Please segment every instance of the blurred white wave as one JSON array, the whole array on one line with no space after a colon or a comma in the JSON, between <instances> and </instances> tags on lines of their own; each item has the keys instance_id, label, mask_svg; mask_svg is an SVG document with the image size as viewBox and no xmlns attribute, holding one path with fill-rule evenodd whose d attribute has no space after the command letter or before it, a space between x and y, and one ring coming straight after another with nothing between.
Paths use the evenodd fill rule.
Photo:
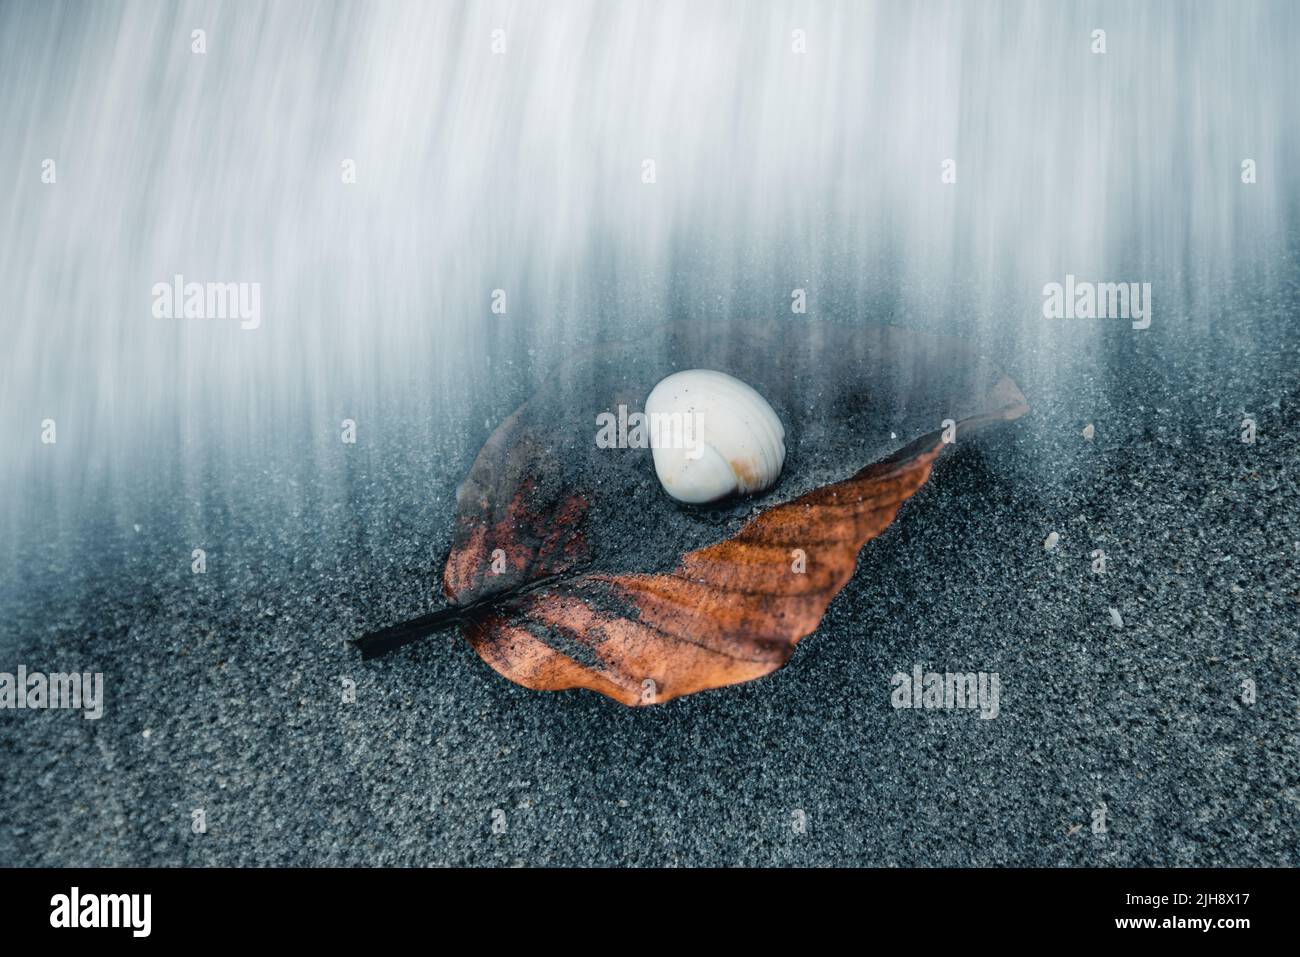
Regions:
<instances>
[{"instance_id":1,"label":"blurred white wave","mask_svg":"<svg viewBox=\"0 0 1300 957\"><path fill-rule=\"evenodd\" d=\"M39 423L57 421L61 455L112 486L162 459L182 473L220 451L307 433L335 442L339 418L407 404L453 422L505 367L489 354L542 363L600 337L678 316L789 315L791 289L806 288L811 318L913 320L1053 361L1053 331L1039 313L1042 284L1065 277L1157 281L1154 333L1212 322L1216 290L1229 281L1280 282L1277 248L1294 227L1300 6L1293 3L574 2L250 3L50 3L32 0L0 6L0 411L8 478L26 482L46 468ZM220 321L155 319L150 288L179 273L198 281L261 283L262 326L250 332ZM1240 183L1242 159L1257 162L1258 183ZM490 311L493 289L507 291L506 316ZM1106 30L1106 53L1092 53L1094 29ZM41 182L44 160L56 161L57 182ZM956 184L940 181L946 159L955 160ZM193 53L193 30L205 30L206 53ZM654 160L655 183L643 183L644 160ZM342 182L346 160L355 162L356 183Z\"/></svg>"}]
</instances>

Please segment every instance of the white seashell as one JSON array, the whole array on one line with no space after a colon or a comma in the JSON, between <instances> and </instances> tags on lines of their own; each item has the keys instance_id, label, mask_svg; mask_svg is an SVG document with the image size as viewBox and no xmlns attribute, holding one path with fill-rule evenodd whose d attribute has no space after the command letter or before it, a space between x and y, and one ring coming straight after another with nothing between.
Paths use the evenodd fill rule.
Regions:
<instances>
[{"instance_id":1,"label":"white seashell","mask_svg":"<svg viewBox=\"0 0 1300 957\"><path fill-rule=\"evenodd\" d=\"M679 501L695 504L711 502L733 493L748 494L773 486L783 467L785 452L783 425L769 403L758 392L740 380L719 371L695 369L672 374L658 383L646 399L645 408L656 472L667 493Z\"/></svg>"}]
</instances>

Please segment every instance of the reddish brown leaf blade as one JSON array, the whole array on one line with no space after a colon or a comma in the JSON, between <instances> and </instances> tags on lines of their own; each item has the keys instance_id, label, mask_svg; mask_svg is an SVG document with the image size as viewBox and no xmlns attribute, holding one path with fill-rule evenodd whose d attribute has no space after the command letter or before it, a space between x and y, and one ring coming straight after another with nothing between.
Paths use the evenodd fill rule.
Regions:
<instances>
[{"instance_id":1,"label":"reddish brown leaf blade","mask_svg":"<svg viewBox=\"0 0 1300 957\"><path fill-rule=\"evenodd\" d=\"M457 535L443 574L444 594L460 605L490 594L519 588L528 582L558 574L583 561L588 550L583 526L588 504L585 497L560 488L559 477L537 466L546 460L547 450L519 424L529 406L524 406L493 433L476 460L475 467L458 491Z\"/></svg>"},{"instance_id":2,"label":"reddish brown leaf blade","mask_svg":"<svg viewBox=\"0 0 1300 957\"><path fill-rule=\"evenodd\" d=\"M735 322L665 325L657 347L615 343L561 366L537 394L492 434L458 493L457 529L442 581L451 609L365 636L363 652L395 647L454 617L463 620L470 643L487 663L514 682L540 691L584 687L636 706L757 678L781 667L853 574L859 550L893 521L903 503L923 485L944 445L938 422L956 418L960 432L1021 416L1028 408L1014 383L959 341L891 327L848 327L831 323ZM787 465L777 486L763 495L702 510L682 509L658 488L647 450L597 448L591 427L598 414L621 406L639 410L653 384L675 369L691 366L724 370L757 386L787 424ZM898 451L893 431L924 436ZM835 482L861 461L888 454L883 459ZM751 517L752 506L788 498Z\"/></svg>"},{"instance_id":3,"label":"reddish brown leaf blade","mask_svg":"<svg viewBox=\"0 0 1300 957\"><path fill-rule=\"evenodd\" d=\"M785 664L800 639L815 630L828 604L852 575L860 548L890 524L904 501L923 485L944 445L940 432L914 442L891 460L869 466L847 480L814 491L759 514L730 539L686 555L671 574L585 575L517 603L508 618L496 618L471 631L471 643L488 664L513 681L541 691L585 686L630 705L660 703L678 696L760 678ZM594 582L606 584L626 602L622 608L595 609L572 593ZM583 649L584 655L546 640L556 630ZM793 549L804 550L807 574L793 572Z\"/></svg>"}]
</instances>

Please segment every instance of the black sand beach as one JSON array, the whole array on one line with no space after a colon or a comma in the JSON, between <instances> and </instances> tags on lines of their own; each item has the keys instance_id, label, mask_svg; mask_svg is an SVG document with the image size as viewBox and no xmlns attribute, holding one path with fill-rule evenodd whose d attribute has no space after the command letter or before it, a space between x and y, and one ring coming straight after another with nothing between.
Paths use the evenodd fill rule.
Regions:
<instances>
[{"instance_id":1,"label":"black sand beach","mask_svg":"<svg viewBox=\"0 0 1300 957\"><path fill-rule=\"evenodd\" d=\"M1034 410L1025 419L944 454L930 482L862 553L857 574L784 670L752 683L634 711L587 692L533 693L496 676L453 632L364 665L347 641L365 630L432 609L457 486L481 436L447 438L446 447L411 448L397 428L377 438L367 466L321 472L301 514L258 505L278 483L310 482L303 470L264 461L229 479L247 490L241 505L204 515L210 571L192 576L184 549L168 569L160 559L186 538L185 497L165 481L133 490L138 523L98 527L95 562L47 565L62 543L37 545L5 591L5 627L15 661L105 672L105 718L90 722L71 712L7 713L1 721L0 861L25 865L858 864L883 865L1293 865L1300 842L1300 768L1295 709L1300 666L1300 341L1293 309L1240 301L1235 322L1171 349L1173 329L1111 333L1106 354L1088 355L1084 332L1061 327L1063 355L1077 333L1080 348L1066 380L1041 381L1010 363ZM998 715L891 707L891 675L923 670L998 672L1002 684ZM1243 409L1258 421L1255 443L1240 441ZM356 703L341 703L342 677L356 681ZM1106 574L1091 574L1092 551L1106 551ZM191 812L205 810L207 833L192 833ZM343 480L352 493L345 504L326 491ZM1243 679L1255 682L1256 702L1243 704Z\"/></svg>"},{"instance_id":2,"label":"black sand beach","mask_svg":"<svg viewBox=\"0 0 1300 957\"><path fill-rule=\"evenodd\" d=\"M457 865L1296 866L1300 861L1300 305L1300 4L1288 2L625 2L8 2L0 8L0 691L7 673L103 673L103 714L0 708L0 866ZM454 630L366 662L352 639L439 608L459 486L488 436L570 359L582 361L601 340L626 340L649 369L698 361L650 335L662 323L888 324L965 341L1016 381L1031 411L947 449L784 668L759 680L634 710L587 691L531 692L495 673ZM948 409L923 407L906 428L831 399L843 378L812 362L799 382L820 395L783 404L793 483L832 463L846 475L936 428ZM666 498L642 449L638 473L611 475L622 569L673 568L682 550L713 543ZM919 672L998 676L997 711L896 707L895 676ZM1145 292L1143 320L1055 316L1049 287L1075 279ZM553 406L564 427L596 428L582 401Z\"/></svg>"}]
</instances>

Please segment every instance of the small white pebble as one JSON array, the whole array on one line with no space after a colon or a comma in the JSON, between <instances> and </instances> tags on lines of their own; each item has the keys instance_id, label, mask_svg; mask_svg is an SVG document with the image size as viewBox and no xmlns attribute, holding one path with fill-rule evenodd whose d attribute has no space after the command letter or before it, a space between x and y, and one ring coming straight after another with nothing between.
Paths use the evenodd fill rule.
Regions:
<instances>
[{"instance_id":1,"label":"small white pebble","mask_svg":"<svg viewBox=\"0 0 1300 957\"><path fill-rule=\"evenodd\" d=\"M1053 530L1046 538L1043 543L1044 551L1050 551L1056 547L1060 539L1060 534Z\"/></svg>"},{"instance_id":2,"label":"small white pebble","mask_svg":"<svg viewBox=\"0 0 1300 957\"><path fill-rule=\"evenodd\" d=\"M1082 432L1083 438L1088 441L1092 441L1095 434L1095 429L1093 424L1089 423L1084 428Z\"/></svg>"},{"instance_id":3,"label":"small white pebble","mask_svg":"<svg viewBox=\"0 0 1300 957\"><path fill-rule=\"evenodd\" d=\"M1109 610L1110 619L1112 624L1115 628L1123 628L1123 620L1118 610L1112 607Z\"/></svg>"},{"instance_id":4,"label":"small white pebble","mask_svg":"<svg viewBox=\"0 0 1300 957\"><path fill-rule=\"evenodd\" d=\"M151 738L152 730L148 728L143 730L142 734L145 739Z\"/></svg>"}]
</instances>

